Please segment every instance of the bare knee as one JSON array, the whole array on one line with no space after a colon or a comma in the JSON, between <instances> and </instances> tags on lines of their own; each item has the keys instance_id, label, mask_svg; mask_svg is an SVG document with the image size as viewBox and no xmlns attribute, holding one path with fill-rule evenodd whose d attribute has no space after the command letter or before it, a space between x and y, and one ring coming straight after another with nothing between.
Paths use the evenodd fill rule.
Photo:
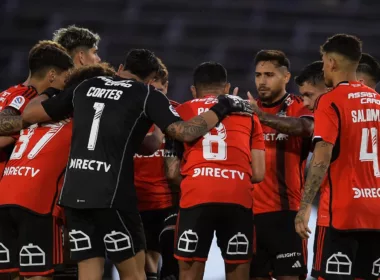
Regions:
<instances>
[{"instance_id":1,"label":"bare knee","mask_svg":"<svg viewBox=\"0 0 380 280\"><path fill-rule=\"evenodd\" d=\"M225 264L226 280L243 279L249 279L250 264L248 261L247 263L237 264L229 264L227 263Z\"/></svg>"},{"instance_id":2,"label":"bare knee","mask_svg":"<svg viewBox=\"0 0 380 280\"><path fill-rule=\"evenodd\" d=\"M133 257L121 262L121 263L116 264L116 267L119 273L119 276L120 280L145 280L145 269L144 271L145 265L145 253L142 249L142 251L140 251Z\"/></svg>"},{"instance_id":3,"label":"bare knee","mask_svg":"<svg viewBox=\"0 0 380 280\"><path fill-rule=\"evenodd\" d=\"M161 255L157 252L148 250L146 254L145 261L145 270L146 272L157 273L158 271L158 266Z\"/></svg>"},{"instance_id":4,"label":"bare knee","mask_svg":"<svg viewBox=\"0 0 380 280\"><path fill-rule=\"evenodd\" d=\"M100 257L96 257L98 258L93 258L78 262L78 276L79 280L102 280L102 278L104 270L104 265L105 259Z\"/></svg>"},{"instance_id":5,"label":"bare knee","mask_svg":"<svg viewBox=\"0 0 380 280\"><path fill-rule=\"evenodd\" d=\"M180 276L180 280L202 280L203 278L204 270L205 266L205 262L192 261L188 262L183 261L179 261Z\"/></svg>"}]
</instances>

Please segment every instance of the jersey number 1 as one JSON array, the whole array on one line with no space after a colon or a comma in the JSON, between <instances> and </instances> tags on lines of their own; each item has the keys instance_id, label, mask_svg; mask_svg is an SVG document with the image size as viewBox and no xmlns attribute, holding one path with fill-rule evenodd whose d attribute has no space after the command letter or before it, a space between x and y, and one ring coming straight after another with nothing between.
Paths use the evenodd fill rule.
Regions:
<instances>
[{"instance_id":1,"label":"jersey number 1","mask_svg":"<svg viewBox=\"0 0 380 280\"><path fill-rule=\"evenodd\" d=\"M360 152L360 161L364 162L365 161L371 161L373 162L373 166L374 172L375 177L380 177L379 163L378 154L378 132L377 128L373 127L369 129L367 128L363 128L362 131L361 147ZM372 146L372 151L370 154L368 151L369 135L371 136L370 138L370 142Z\"/></svg>"},{"instance_id":2,"label":"jersey number 1","mask_svg":"<svg viewBox=\"0 0 380 280\"><path fill-rule=\"evenodd\" d=\"M106 104L102 103L95 102L93 108L95 109L95 113L94 115L90 133L88 144L87 148L89 149L87 150L95 150L99 129L100 124L100 120L104 109Z\"/></svg>"}]
</instances>

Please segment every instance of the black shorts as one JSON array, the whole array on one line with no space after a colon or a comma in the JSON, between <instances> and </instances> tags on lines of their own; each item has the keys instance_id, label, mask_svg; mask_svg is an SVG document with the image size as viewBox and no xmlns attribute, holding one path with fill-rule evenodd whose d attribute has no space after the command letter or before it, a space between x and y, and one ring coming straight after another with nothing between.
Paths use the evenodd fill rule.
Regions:
<instances>
[{"instance_id":1,"label":"black shorts","mask_svg":"<svg viewBox=\"0 0 380 280\"><path fill-rule=\"evenodd\" d=\"M330 227L317 226L315 234L314 248L313 269L311 275L316 278L330 279L334 280L359 278L368 280L380 278L380 232L367 232L363 231L353 232L348 232L338 231Z\"/></svg>"},{"instance_id":2,"label":"black shorts","mask_svg":"<svg viewBox=\"0 0 380 280\"><path fill-rule=\"evenodd\" d=\"M0 273L18 272L22 276L28 277L39 276L48 276L54 273L57 266L61 266L63 262L62 225L57 218L50 215L38 215L24 208L12 207L0 208Z\"/></svg>"},{"instance_id":3,"label":"black shorts","mask_svg":"<svg viewBox=\"0 0 380 280\"><path fill-rule=\"evenodd\" d=\"M178 260L187 261L197 261L206 262L209 251L214 235L216 231L217 243L221 250L224 259L226 263L246 263L250 261L252 253L253 223L252 210L236 204L206 204L179 210L175 242L175 256Z\"/></svg>"},{"instance_id":4,"label":"black shorts","mask_svg":"<svg viewBox=\"0 0 380 280\"><path fill-rule=\"evenodd\" d=\"M145 237L140 216L138 213L128 213L115 209L75 209L65 207L65 213L69 232L71 259L77 261L81 261L97 257L108 257L113 263L119 263L134 256L140 251L146 249Z\"/></svg>"},{"instance_id":5,"label":"black shorts","mask_svg":"<svg viewBox=\"0 0 380 280\"><path fill-rule=\"evenodd\" d=\"M255 234L253 250L254 250L251 266L251 277L287 276L295 276L306 277L307 271L307 241L303 241L295 231L294 220L296 215L296 211L282 211L277 212L258 214L254 216L254 232Z\"/></svg>"},{"instance_id":6,"label":"black shorts","mask_svg":"<svg viewBox=\"0 0 380 280\"><path fill-rule=\"evenodd\" d=\"M170 207L170 208L142 211L140 213L144 229L146 240L146 244L147 250L155 251L160 253L160 245L159 243L161 234L168 230L175 230L175 228L177 217L178 209Z\"/></svg>"}]
</instances>

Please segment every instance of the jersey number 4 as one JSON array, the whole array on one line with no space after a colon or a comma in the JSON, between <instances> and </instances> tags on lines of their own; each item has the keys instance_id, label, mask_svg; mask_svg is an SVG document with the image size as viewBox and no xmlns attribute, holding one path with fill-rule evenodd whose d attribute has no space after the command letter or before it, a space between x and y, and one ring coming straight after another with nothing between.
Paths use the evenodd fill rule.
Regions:
<instances>
[{"instance_id":1,"label":"jersey number 4","mask_svg":"<svg viewBox=\"0 0 380 280\"><path fill-rule=\"evenodd\" d=\"M378 154L378 129L373 127L369 129L367 128L363 128L362 131L361 145L360 154L360 161L364 162L365 161L372 161L373 165L374 173L375 177L380 177L379 163ZM370 135L370 142L372 146L372 152L368 152L369 137Z\"/></svg>"},{"instance_id":2,"label":"jersey number 4","mask_svg":"<svg viewBox=\"0 0 380 280\"><path fill-rule=\"evenodd\" d=\"M221 122L215 129L217 132L217 134L211 134L211 132L208 133L203 136L202 147L203 145L203 155L204 159L209 160L226 160L227 158L227 143L224 141L227 137L227 133L225 127Z\"/></svg>"}]
</instances>

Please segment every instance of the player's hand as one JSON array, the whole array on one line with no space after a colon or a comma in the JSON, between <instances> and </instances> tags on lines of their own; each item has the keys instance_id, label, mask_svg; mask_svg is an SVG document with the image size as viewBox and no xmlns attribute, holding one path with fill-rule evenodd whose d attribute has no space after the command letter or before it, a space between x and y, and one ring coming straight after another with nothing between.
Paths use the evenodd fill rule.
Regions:
<instances>
[{"instance_id":1,"label":"player's hand","mask_svg":"<svg viewBox=\"0 0 380 280\"><path fill-rule=\"evenodd\" d=\"M252 108L253 112L259 116L260 116L262 112L258 106L257 102L253 97L249 91L248 90L247 94L249 102Z\"/></svg>"},{"instance_id":2,"label":"player's hand","mask_svg":"<svg viewBox=\"0 0 380 280\"><path fill-rule=\"evenodd\" d=\"M220 103L224 105L228 110L230 114L237 114L241 115L252 116L253 112L251 108L249 103L241 98L235 95L221 95L219 96L218 97L218 103Z\"/></svg>"},{"instance_id":3,"label":"player's hand","mask_svg":"<svg viewBox=\"0 0 380 280\"><path fill-rule=\"evenodd\" d=\"M302 239L308 239L311 232L310 228L308 227L308 223L310 218L311 212L311 208L312 208L311 204L307 204L306 206L302 206L302 205L296 216L295 221L295 229Z\"/></svg>"}]
</instances>

